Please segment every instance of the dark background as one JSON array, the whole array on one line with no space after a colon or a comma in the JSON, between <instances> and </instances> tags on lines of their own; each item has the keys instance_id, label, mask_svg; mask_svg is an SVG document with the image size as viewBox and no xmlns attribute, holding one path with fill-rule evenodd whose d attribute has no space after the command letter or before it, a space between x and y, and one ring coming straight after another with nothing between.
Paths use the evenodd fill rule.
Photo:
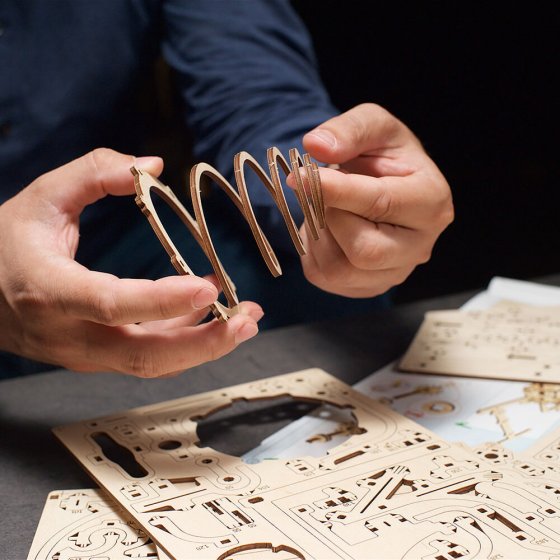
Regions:
<instances>
[{"instance_id":1,"label":"dark background","mask_svg":"<svg viewBox=\"0 0 560 560\"><path fill-rule=\"evenodd\" d=\"M384 106L411 127L447 178L454 194L456 220L439 239L430 262L418 268L397 293L397 300L402 301L485 286L494 274L524 279L560 271L560 250L558 190L557 120L553 112L558 105L558 89L552 85L559 67L556 18L535 3L523 4L524 10L505 3L395 2L293 0L294 5L312 32L322 76L335 104L341 111L370 100Z\"/></svg>"}]
</instances>

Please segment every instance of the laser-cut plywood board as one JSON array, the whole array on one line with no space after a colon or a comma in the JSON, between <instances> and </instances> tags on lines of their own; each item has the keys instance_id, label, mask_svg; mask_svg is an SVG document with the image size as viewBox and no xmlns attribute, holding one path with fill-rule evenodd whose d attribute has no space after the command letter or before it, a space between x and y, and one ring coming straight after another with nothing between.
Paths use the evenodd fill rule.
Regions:
<instances>
[{"instance_id":1,"label":"laser-cut plywood board","mask_svg":"<svg viewBox=\"0 0 560 560\"><path fill-rule=\"evenodd\" d=\"M436 311L427 313L419 330L399 365L403 371L499 378L528 381L560 383L560 307L541 307L513 302L503 301L485 311Z\"/></svg>"},{"instance_id":2,"label":"laser-cut plywood board","mask_svg":"<svg viewBox=\"0 0 560 560\"><path fill-rule=\"evenodd\" d=\"M520 453L513 452L496 443L490 443L476 447L472 450L484 461L492 465L498 465L501 471L510 470L525 480L535 490L553 497L558 501L560 494L560 430L556 430L543 439L531 448Z\"/></svg>"},{"instance_id":3,"label":"laser-cut plywood board","mask_svg":"<svg viewBox=\"0 0 560 560\"><path fill-rule=\"evenodd\" d=\"M529 449L524 453L524 457L529 457L532 459L539 461L547 466L549 470L552 469L560 475L560 429L545 436L538 441Z\"/></svg>"},{"instance_id":4,"label":"laser-cut plywood board","mask_svg":"<svg viewBox=\"0 0 560 560\"><path fill-rule=\"evenodd\" d=\"M133 522L125 512L110 498L100 491L91 489L53 491L49 494L27 560L119 560L130 558L153 560L164 560L169 559L162 551L158 551L149 536Z\"/></svg>"},{"instance_id":5,"label":"laser-cut plywood board","mask_svg":"<svg viewBox=\"0 0 560 560\"><path fill-rule=\"evenodd\" d=\"M487 462L473 452L448 443L412 421L357 392L321 370L313 369L144 407L56 429L55 434L71 450L90 473L171 558L199 558L203 559L250 558L350 559L381 558L450 560L460 558L560 558L560 493L532 485L532 480ZM251 466L240 459L197 446L196 421L240 399L265 399L288 395L298 399L323 401L352 411L362 431L331 450L327 456L267 461ZM126 471L103 454L101 445L107 437L126 450L131 460ZM558 491L560 483L550 483Z\"/></svg>"}]
</instances>

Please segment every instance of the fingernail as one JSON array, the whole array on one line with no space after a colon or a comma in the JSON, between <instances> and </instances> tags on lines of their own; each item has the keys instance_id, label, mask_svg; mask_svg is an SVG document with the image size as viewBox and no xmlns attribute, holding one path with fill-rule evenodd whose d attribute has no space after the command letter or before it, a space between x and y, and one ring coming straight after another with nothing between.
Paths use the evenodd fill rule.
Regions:
<instances>
[{"instance_id":1,"label":"fingernail","mask_svg":"<svg viewBox=\"0 0 560 560\"><path fill-rule=\"evenodd\" d=\"M248 316L252 318L256 321L258 321L264 316L264 312L262 308L253 306L245 305L244 303L240 303L238 307L239 313Z\"/></svg>"},{"instance_id":2,"label":"fingernail","mask_svg":"<svg viewBox=\"0 0 560 560\"><path fill-rule=\"evenodd\" d=\"M205 287L198 290L195 294L192 299L192 305L194 309L201 309L207 307L216 301L216 291L206 287Z\"/></svg>"},{"instance_id":3,"label":"fingernail","mask_svg":"<svg viewBox=\"0 0 560 560\"><path fill-rule=\"evenodd\" d=\"M234 334L236 344L240 344L255 336L258 332L258 328L256 324L251 322L245 323L235 331L235 336Z\"/></svg>"},{"instance_id":4,"label":"fingernail","mask_svg":"<svg viewBox=\"0 0 560 560\"><path fill-rule=\"evenodd\" d=\"M330 131L323 129L318 128L312 131L308 134L315 137L333 149L336 145L336 139L334 135Z\"/></svg>"},{"instance_id":5,"label":"fingernail","mask_svg":"<svg viewBox=\"0 0 560 560\"><path fill-rule=\"evenodd\" d=\"M144 156L140 157L134 157L134 166L141 169L150 168L159 165L160 158L156 156Z\"/></svg>"}]
</instances>

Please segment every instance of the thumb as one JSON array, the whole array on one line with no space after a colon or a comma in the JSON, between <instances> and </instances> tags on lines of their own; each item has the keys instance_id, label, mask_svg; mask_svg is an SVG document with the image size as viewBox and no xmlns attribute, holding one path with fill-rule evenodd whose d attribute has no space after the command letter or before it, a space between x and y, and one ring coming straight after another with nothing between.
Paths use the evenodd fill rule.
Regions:
<instances>
[{"instance_id":1,"label":"thumb","mask_svg":"<svg viewBox=\"0 0 560 560\"><path fill-rule=\"evenodd\" d=\"M134 193L134 179L129 169L134 165L156 176L160 174L163 168L163 162L161 158L152 156L139 158L103 148L99 148L79 158L40 177L31 187L37 189L57 208L63 213L80 214L84 207L110 194L115 195L126 195Z\"/></svg>"},{"instance_id":2,"label":"thumb","mask_svg":"<svg viewBox=\"0 0 560 560\"><path fill-rule=\"evenodd\" d=\"M361 155L371 155L378 150L396 148L403 144L406 139L413 136L407 127L389 112L379 105L369 103L359 105L340 115L330 119L305 135L303 139L304 148L313 157L319 161L330 164L339 164L344 163Z\"/></svg>"}]
</instances>

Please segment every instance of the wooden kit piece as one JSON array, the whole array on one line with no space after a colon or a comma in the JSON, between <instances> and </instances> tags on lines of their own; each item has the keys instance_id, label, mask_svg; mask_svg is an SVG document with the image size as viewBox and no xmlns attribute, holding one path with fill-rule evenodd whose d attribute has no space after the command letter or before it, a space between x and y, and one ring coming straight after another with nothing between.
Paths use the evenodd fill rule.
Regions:
<instances>
[{"instance_id":1,"label":"wooden kit piece","mask_svg":"<svg viewBox=\"0 0 560 560\"><path fill-rule=\"evenodd\" d=\"M552 497L558 503L560 499L560 430L555 431L530 448L520 453L513 452L496 443L488 443L477 447L472 450L484 461L491 465L498 466L501 472L509 470L522 479L532 490L548 498Z\"/></svg>"},{"instance_id":2,"label":"wooden kit piece","mask_svg":"<svg viewBox=\"0 0 560 560\"><path fill-rule=\"evenodd\" d=\"M234 284L226 272L215 250L207 224L202 204L201 181L203 176L207 176L222 189L248 223L263 258L272 274L278 277L282 272L277 257L257 221L251 204L245 179L244 170L246 165L254 172L267 190L280 211L295 247L300 255L305 254L305 249L297 228L288 209L280 179L279 168L287 175L292 172L296 182L295 194L305 216L305 223L314 239L319 239L319 229L325 227L325 214L318 168L308 154L300 155L297 149L289 150L290 166L277 147L268 148L267 155L270 177L253 157L247 152L239 152L234 158L234 168L237 190L213 167L205 163L199 163L193 166L190 173L190 192L195 218L182 204L171 189L145 171L131 167L137 195L135 201L146 217L169 256L172 264L180 275L194 274L170 237L155 208L151 191L155 191L170 207L184 224L208 258L223 290L228 306L216 302L209 307L218 319L224 321L234 314L239 302ZM303 178L299 168L306 169Z\"/></svg>"},{"instance_id":3,"label":"wooden kit piece","mask_svg":"<svg viewBox=\"0 0 560 560\"><path fill-rule=\"evenodd\" d=\"M560 479L560 429L559 429L543 437L524 453L524 457L528 457L538 461L547 466L548 471L552 470L557 473Z\"/></svg>"},{"instance_id":4,"label":"wooden kit piece","mask_svg":"<svg viewBox=\"0 0 560 560\"><path fill-rule=\"evenodd\" d=\"M136 525L129 517L111 498L107 498L103 492L91 489L53 491L49 493L27 560L120 560L128 558L165 560L169 558L161 551L156 551L155 545L145 532Z\"/></svg>"},{"instance_id":5,"label":"wooden kit piece","mask_svg":"<svg viewBox=\"0 0 560 560\"><path fill-rule=\"evenodd\" d=\"M357 383L354 388L371 398L391 407L394 411L408 417L448 441L465 443L472 448L490 441L502 443L507 447L518 452L530 447L550 431L560 427L560 384L544 383L533 383L429 374L402 373L394 371L392 363ZM331 447L328 443L358 429L350 420L346 411L324 405L268 437L243 457L246 462L257 462L262 459L301 455L320 455L319 450Z\"/></svg>"},{"instance_id":6,"label":"wooden kit piece","mask_svg":"<svg viewBox=\"0 0 560 560\"><path fill-rule=\"evenodd\" d=\"M560 383L560 307L539 307L504 301L485 311L437 311L427 313L423 323L399 365L400 369L406 371L507 379L527 381Z\"/></svg>"},{"instance_id":7,"label":"wooden kit piece","mask_svg":"<svg viewBox=\"0 0 560 560\"><path fill-rule=\"evenodd\" d=\"M535 490L530 480L486 462L472 452L449 443L410 420L364 396L323 371L312 369L143 407L55 429L55 433L90 473L171 558L227 559L231 558L357 559L383 558L449 560L460 558L557 558L560 554L559 484L551 491ZM281 396L326 403L352 411L360 430L323 457L272 460L249 466L238 458L198 445L195 422L239 400L269 399ZM127 460L117 460L110 448L118 447Z\"/></svg>"}]
</instances>

